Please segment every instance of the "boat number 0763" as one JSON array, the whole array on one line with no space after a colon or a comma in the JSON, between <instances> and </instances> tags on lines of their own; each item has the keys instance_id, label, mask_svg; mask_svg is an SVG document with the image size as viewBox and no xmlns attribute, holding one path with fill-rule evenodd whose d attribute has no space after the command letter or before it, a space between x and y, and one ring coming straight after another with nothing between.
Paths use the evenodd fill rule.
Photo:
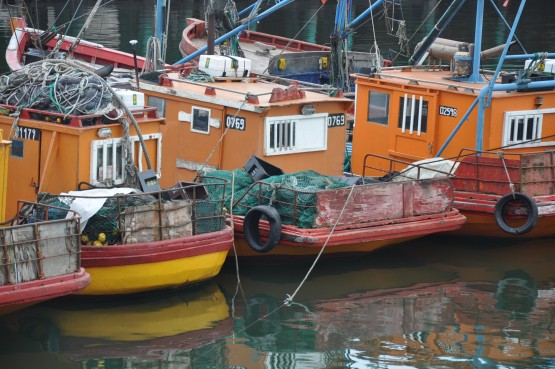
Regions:
<instances>
[{"instance_id":1,"label":"boat number 0763","mask_svg":"<svg viewBox=\"0 0 555 369\"><path fill-rule=\"evenodd\" d=\"M439 109L439 114L443 116L456 117L457 117L457 109L452 107L444 106L440 106Z\"/></svg>"}]
</instances>

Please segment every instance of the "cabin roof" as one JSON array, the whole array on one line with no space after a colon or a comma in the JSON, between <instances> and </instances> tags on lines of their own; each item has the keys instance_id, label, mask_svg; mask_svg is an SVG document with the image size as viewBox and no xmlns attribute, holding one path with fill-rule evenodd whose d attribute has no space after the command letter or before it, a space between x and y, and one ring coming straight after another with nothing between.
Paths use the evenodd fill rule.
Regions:
<instances>
[{"instance_id":1,"label":"cabin roof","mask_svg":"<svg viewBox=\"0 0 555 369\"><path fill-rule=\"evenodd\" d=\"M372 76L362 75L355 75L358 82L370 81L378 85L389 86L392 82L396 85L410 86L414 89L423 89L443 91L450 90L465 94L469 94L477 96L482 88L490 83L491 76L482 76L483 81L475 83L453 80L453 76L452 72L448 70L430 69L421 69L406 67L407 68L385 69L380 72ZM505 91L494 91L493 95L497 97L506 97L511 96ZM502 83L500 76L496 83Z\"/></svg>"},{"instance_id":2,"label":"cabin roof","mask_svg":"<svg viewBox=\"0 0 555 369\"><path fill-rule=\"evenodd\" d=\"M141 81L140 86L141 90L154 92L210 103L216 103L220 105L254 111L261 111L274 106L279 106L299 104L307 104L333 102L337 102L352 103L350 99L343 97L338 97L330 96L325 93L318 92L305 88L298 88L303 91L306 97L283 100L276 102L269 102L272 97L272 92L277 89L283 91L294 88L270 82L260 80L256 78L230 79L213 82L193 82L180 77L177 73L169 73L167 76L167 81L171 82L171 86L162 85ZM257 98L244 103L248 96Z\"/></svg>"}]
</instances>

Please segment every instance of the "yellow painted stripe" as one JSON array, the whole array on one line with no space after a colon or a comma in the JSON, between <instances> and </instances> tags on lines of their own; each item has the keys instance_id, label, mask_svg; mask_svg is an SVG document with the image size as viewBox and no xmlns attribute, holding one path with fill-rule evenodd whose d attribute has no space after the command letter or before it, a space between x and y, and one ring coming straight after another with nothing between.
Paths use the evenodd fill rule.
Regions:
<instances>
[{"instance_id":1,"label":"yellow painted stripe","mask_svg":"<svg viewBox=\"0 0 555 369\"><path fill-rule=\"evenodd\" d=\"M84 295L103 295L126 294L177 287L202 281L217 276L226 258L228 250L219 252L167 261L133 265L101 267L90 267L85 269L91 276L91 284L86 288L78 293Z\"/></svg>"}]
</instances>

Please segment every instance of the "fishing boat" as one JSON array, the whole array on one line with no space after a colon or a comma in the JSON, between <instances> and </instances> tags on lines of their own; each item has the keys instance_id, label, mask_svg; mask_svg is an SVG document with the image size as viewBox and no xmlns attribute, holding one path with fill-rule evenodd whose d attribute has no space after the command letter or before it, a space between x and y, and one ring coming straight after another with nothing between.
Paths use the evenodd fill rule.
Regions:
<instances>
[{"instance_id":1,"label":"fishing boat","mask_svg":"<svg viewBox=\"0 0 555 369\"><path fill-rule=\"evenodd\" d=\"M79 215L74 213L66 219L48 219L48 212L55 209L41 204L27 202L19 202L20 208L18 215L11 225L0 228L0 233L2 241L2 262L0 266L0 315L4 315L47 300L80 292L90 284L91 277L82 266L80 254L81 250L79 235Z\"/></svg>"},{"instance_id":2,"label":"fishing boat","mask_svg":"<svg viewBox=\"0 0 555 369\"><path fill-rule=\"evenodd\" d=\"M30 65L6 77L11 81L2 87L2 103L1 128L11 133L12 145L9 160L13 165L6 188L8 197L54 205L66 210L56 216L63 219L72 207L83 217L79 233L89 238L83 240L81 261L92 277L92 284L78 293L95 295L128 294L200 283L217 275L232 245L233 231L225 222L224 202L207 199L207 191L227 185L223 182L210 187L176 181L164 188L159 183L162 171L162 128L164 121L158 115L155 107L144 106L141 95L130 90L117 91L96 74L83 69L69 61L53 59ZM36 85L25 78L34 72L49 70ZM52 85L52 90L43 95L42 82ZM87 89L72 88L81 83L87 83ZM32 101L25 100L25 96L33 96Z\"/></svg>"},{"instance_id":3,"label":"fishing boat","mask_svg":"<svg viewBox=\"0 0 555 369\"><path fill-rule=\"evenodd\" d=\"M12 17L9 22L12 28L12 36L7 46L5 55L7 64L11 71L19 70L25 65L48 58L61 59L71 59L89 69L108 74L113 73L121 78L134 76L135 64L133 54L121 52L114 49L107 48L100 44L80 39L76 37L63 35L61 29L40 30L28 27L24 18ZM136 57L137 67L142 70L145 66L145 57Z\"/></svg>"},{"instance_id":4,"label":"fishing boat","mask_svg":"<svg viewBox=\"0 0 555 369\"><path fill-rule=\"evenodd\" d=\"M225 194L217 196L226 198L226 207L234 225L236 250L239 256L253 259L262 256L272 259L313 256L321 252L336 255L347 255L366 252L433 233L460 228L466 219L452 206L452 189L449 178L416 181L406 184L368 183L353 187L342 178L346 131L345 117L353 101L341 96L333 96L293 84L287 87L251 77L242 77L242 70L237 70L237 77L213 77L211 81L199 82L194 75L165 74L156 81L140 80L140 88L149 104L163 107L162 113L165 117L165 141L167 157L175 158L175 168L166 167L165 174L175 170L177 177L208 184L215 178L231 183ZM278 213L279 204L269 202L273 195L267 191L267 187L281 190L290 201L280 200L289 213ZM302 226L291 210L305 206L312 216ZM226 67L223 63L209 72L220 76ZM276 175L283 183L268 183Z\"/></svg>"},{"instance_id":5,"label":"fishing boat","mask_svg":"<svg viewBox=\"0 0 555 369\"><path fill-rule=\"evenodd\" d=\"M352 162L354 171L360 175L360 166L368 152L398 161L392 169L387 162L374 161L373 166L379 170L401 172L414 162L418 167L443 165L443 171L454 176L455 206L468 218L467 224L456 233L469 236L522 237L554 236L555 230L553 159L555 124L555 66L554 53L539 53L509 54L509 48L518 41L515 32L526 2L522 1L517 10L505 45L482 51L482 20L484 12L483 1L476 1L477 13L474 43L437 38L465 1L457 0L452 3L432 31L416 49L407 66L395 68L384 68L374 73L356 75L357 88L355 126L352 145ZM492 72L482 66L483 57L491 54L499 54L499 61ZM507 62L518 63L512 70Z\"/></svg>"},{"instance_id":6,"label":"fishing boat","mask_svg":"<svg viewBox=\"0 0 555 369\"><path fill-rule=\"evenodd\" d=\"M48 213L56 208L34 203L21 201L17 204L19 209L15 217L6 222L5 218L7 170L10 142L2 139L2 134L0 130L0 164L1 176L0 181L1 197L0 221L2 225L0 232L2 259L0 266L0 315L4 315L40 302L78 292L90 284L90 275L81 267L79 234L80 216L73 212L66 219L58 220L48 218Z\"/></svg>"},{"instance_id":7,"label":"fishing boat","mask_svg":"<svg viewBox=\"0 0 555 369\"><path fill-rule=\"evenodd\" d=\"M206 12L206 21L193 18L187 19L187 25L184 29L179 47L183 58L177 64L198 60L198 56L205 54L213 55L215 46L219 47L218 55L232 57L227 61L247 59L251 61L251 72L255 75L268 75L280 78L296 80L306 84L330 85L342 89L345 94L354 93L354 80L348 74L379 67L391 65L391 61L383 58L375 48L372 52L357 52L350 50L349 36L364 19L375 14L383 15L389 22L388 30L393 34L404 34L403 22L390 14L401 14L399 1L387 0L378 0L355 18L352 13L353 5L351 0L342 0L337 3L335 26L330 37L331 42L327 45L321 45L304 41L261 32L253 31L250 27L295 0L287 0L278 3L263 11L259 10L261 1L256 1L248 7L238 12L232 2L228 2L225 9L215 9L214 5L209 6Z\"/></svg>"}]
</instances>

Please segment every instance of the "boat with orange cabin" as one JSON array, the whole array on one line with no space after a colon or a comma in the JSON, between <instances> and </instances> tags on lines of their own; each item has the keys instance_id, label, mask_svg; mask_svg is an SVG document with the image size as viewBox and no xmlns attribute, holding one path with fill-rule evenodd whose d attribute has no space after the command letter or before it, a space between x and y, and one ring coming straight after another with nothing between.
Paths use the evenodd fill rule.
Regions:
<instances>
[{"instance_id":1,"label":"boat with orange cabin","mask_svg":"<svg viewBox=\"0 0 555 369\"><path fill-rule=\"evenodd\" d=\"M20 167L10 190L34 199L38 194L46 193L72 203L80 194L66 194L84 183L97 187L121 186L137 179L129 167L142 175L143 184L153 182L168 190L177 183L190 182L215 170L231 171L245 165L253 156L288 173L313 170L325 186L318 203L319 221L304 229L290 219L283 222L261 220L260 208L273 211L268 201L261 197L247 224L248 214L236 214L232 216L240 256L269 256L314 256L324 249L326 254L349 254L366 252L433 233L460 228L466 219L452 205L452 189L449 179L416 180L405 184L375 183L352 187L341 177L343 173L347 114L352 104L338 89L327 87L301 88L296 82L287 86L252 77L246 63L231 66L219 55L202 55L198 69L144 74L138 80L140 91L122 90L112 91L113 98L130 107L123 115L107 108L100 114L76 103L86 114L78 117L68 111L61 111L54 100L53 111L46 112L41 104L51 104L49 98L22 105L17 94L9 96L17 103L7 107L7 117L0 117L0 125L12 127L16 116L18 155L28 164ZM88 266L94 281L85 293L105 294L116 288L114 283L94 292L96 266L124 267L103 257ZM211 186L226 187L220 183L202 183L208 194L204 200L223 204L225 191L211 190ZM116 254L116 247L84 246L84 264L103 251ZM98 240L100 234L122 233L123 227L111 227L106 231L96 231L89 240ZM276 233L281 239L280 246L272 250L260 249L260 242L276 247ZM59 79L47 81L54 89L66 82ZM315 191L311 186L309 198L314 199ZM112 272L106 272L106 280L111 280ZM216 199L211 197L213 193L223 194ZM292 187L292 193L299 192L299 187ZM218 248L219 256L228 252ZM129 287L128 292L137 291L137 287ZM230 240L223 243L230 247ZM227 234L227 226L221 231ZM171 268L157 268L166 271Z\"/></svg>"},{"instance_id":2,"label":"boat with orange cabin","mask_svg":"<svg viewBox=\"0 0 555 369\"><path fill-rule=\"evenodd\" d=\"M349 255L371 251L433 233L460 228L466 219L452 206L452 187L448 178L412 182L399 185L377 181L356 186L343 176L346 129L345 117L353 101L339 95L331 96L316 89L300 87L296 82L286 87L253 77L221 77L226 65L214 63L209 69L202 61L198 66L202 76L212 75L201 83L194 72L188 75L173 73L162 74L156 81L140 80L140 89L149 105L159 107L160 114L165 117L164 152L172 161L164 170L164 174L190 181L201 179L201 183L208 183L215 177L231 183L225 194L226 206L235 229L235 244L238 255L244 257L271 256L275 259L316 255L321 252L331 255ZM270 202L272 195L264 189L268 187L281 188L288 200L281 200L289 210L304 206L311 215L309 220L300 225L297 214L278 213L279 204ZM268 184L276 176L285 183ZM251 197L242 204L241 195ZM216 56L210 63L219 60ZM214 56L200 56L207 59Z\"/></svg>"},{"instance_id":3,"label":"boat with orange cabin","mask_svg":"<svg viewBox=\"0 0 555 369\"><path fill-rule=\"evenodd\" d=\"M5 220L5 211L7 199L6 194L10 142L2 139L2 134L0 130L0 208L0 221L2 225L0 229L0 245L2 256L0 267L0 315L4 315L44 301L78 292L90 284L91 278L81 265L79 233L80 218L78 214L72 212L66 219L57 220L48 218L48 213L56 208L24 201L17 202L18 210L14 218Z\"/></svg>"},{"instance_id":4,"label":"boat with orange cabin","mask_svg":"<svg viewBox=\"0 0 555 369\"><path fill-rule=\"evenodd\" d=\"M200 186L177 181L163 189L158 181L162 168L162 129L165 121L158 116L156 108L136 104L138 96L127 90L114 90L99 76L65 60L48 60L28 66L6 77L11 81L2 87L3 104L0 126L11 134L12 146L9 157L12 167L6 188L7 196L56 206L65 210L56 215L63 220L72 206L83 218L79 233L89 238L83 240L81 259L92 278L92 283L79 293L96 295L125 294L177 287L201 282L217 275L233 243L233 230L226 223L222 200L207 199L206 192L227 184L223 181L213 186ZM24 79L35 69L48 70L36 84ZM52 86L46 96L39 93L43 83ZM75 84L86 83L87 89L73 89ZM34 96L33 101L24 100L24 96ZM7 204L8 212L13 212L12 204ZM98 100L90 100L91 95L98 95Z\"/></svg>"},{"instance_id":5,"label":"boat with orange cabin","mask_svg":"<svg viewBox=\"0 0 555 369\"><path fill-rule=\"evenodd\" d=\"M489 50L486 54L500 54L499 62L492 72L481 65L484 54L481 49L481 28L484 3L478 0L475 42L471 43L436 38L465 1L456 0L452 4L433 30L417 47L407 66L382 69L374 73L356 76L356 112L352 148L353 171L358 174L368 152L397 161L391 169L388 162L375 160L371 164L377 173L405 171L413 163L416 168L442 167L441 171L453 176L455 192L454 206L468 218L467 224L455 233L468 236L523 237L553 236L555 227L554 165L555 133L555 59L555 53L537 53L509 54L516 28L526 2L522 1L517 10L506 44ZM520 63L516 70L506 65L507 61ZM445 65L440 63L446 60L450 62Z\"/></svg>"}]
</instances>

